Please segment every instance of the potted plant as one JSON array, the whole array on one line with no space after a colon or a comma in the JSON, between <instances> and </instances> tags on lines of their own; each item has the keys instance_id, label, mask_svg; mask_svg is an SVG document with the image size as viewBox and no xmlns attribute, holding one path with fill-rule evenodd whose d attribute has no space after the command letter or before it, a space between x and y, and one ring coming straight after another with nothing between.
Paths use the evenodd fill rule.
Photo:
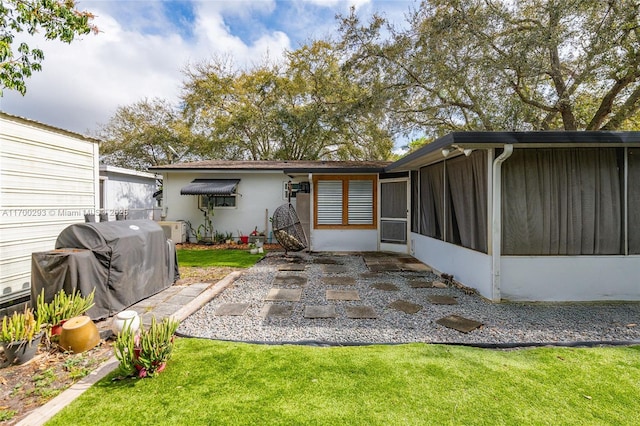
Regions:
<instances>
[{"instance_id":1,"label":"potted plant","mask_svg":"<svg viewBox=\"0 0 640 426\"><path fill-rule=\"evenodd\" d=\"M250 254L256 254L258 253L258 249L255 243L251 243L249 244Z\"/></svg>"},{"instance_id":2,"label":"potted plant","mask_svg":"<svg viewBox=\"0 0 640 426\"><path fill-rule=\"evenodd\" d=\"M2 326L0 330L0 341L4 347L4 351L9 363L23 364L34 357L43 334L41 330L41 322L34 314L31 308L25 307L24 313L14 312L12 316L5 316L2 322Z\"/></svg>"},{"instance_id":3,"label":"potted plant","mask_svg":"<svg viewBox=\"0 0 640 426\"><path fill-rule=\"evenodd\" d=\"M165 318L159 324L153 316L151 324L146 331L143 327L137 335L128 327L119 333L113 346L115 355L119 362L119 371L123 377L137 376L139 378L152 377L164 370L166 363L171 358L174 342L174 334L179 325L177 320L170 318Z\"/></svg>"},{"instance_id":4,"label":"potted plant","mask_svg":"<svg viewBox=\"0 0 640 426\"><path fill-rule=\"evenodd\" d=\"M60 334L61 328L65 321L77 316L85 314L94 304L95 288L87 297L83 297L79 290L69 295L62 289L54 295L53 299L49 303L45 302L44 288L36 302L36 315L42 324L48 324L47 328L49 336L55 336Z\"/></svg>"}]
</instances>

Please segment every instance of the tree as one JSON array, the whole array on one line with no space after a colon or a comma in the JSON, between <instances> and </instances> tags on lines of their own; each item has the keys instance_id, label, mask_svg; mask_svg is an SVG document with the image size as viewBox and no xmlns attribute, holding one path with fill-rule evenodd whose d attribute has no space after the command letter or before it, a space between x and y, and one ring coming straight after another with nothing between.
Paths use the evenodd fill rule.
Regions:
<instances>
[{"instance_id":1,"label":"tree","mask_svg":"<svg viewBox=\"0 0 640 426\"><path fill-rule=\"evenodd\" d=\"M193 68L184 70L188 80L184 82L183 101L185 105L185 113L189 120L193 122L198 132L209 140L212 146L218 146L208 154L209 158L267 160L274 159L273 130L271 123L279 101L279 87L282 83L277 67L265 64L245 72L236 70L231 62L222 58L217 58L212 61L198 64Z\"/></svg>"},{"instance_id":2,"label":"tree","mask_svg":"<svg viewBox=\"0 0 640 426\"><path fill-rule=\"evenodd\" d=\"M392 142L389 134L383 126L385 122L370 86L361 87L349 77L341 65L341 59L330 42L319 41L287 54L285 63L281 65L261 64L250 69L236 70L229 61L218 59L186 70L187 79L184 85L184 100L187 116L213 141L226 147L225 158L262 160L373 159L387 159L391 153Z\"/></svg>"},{"instance_id":3,"label":"tree","mask_svg":"<svg viewBox=\"0 0 640 426\"><path fill-rule=\"evenodd\" d=\"M77 35L82 35L91 32L97 33L99 29L90 23L94 17L90 12L77 10L75 0L3 0L0 7L0 97L5 88L16 90L24 95L26 91L25 79L31 76L33 71L40 71L44 55L43 51L37 48L31 49L27 43L22 42L16 49L13 45L16 33L25 31L32 35L43 29L45 39L52 40L56 39L68 43L72 42Z\"/></svg>"},{"instance_id":4,"label":"tree","mask_svg":"<svg viewBox=\"0 0 640 426\"><path fill-rule=\"evenodd\" d=\"M423 3L408 15L409 29L400 31L390 26L378 15L364 26L353 12L341 21L341 46L350 56L349 64L360 74L380 76L390 101L389 112L397 123L407 129L420 128L436 136L454 130L539 130L554 129L577 130L621 129L631 125L640 108L640 2L628 0L522 0L517 2L494 0L434 0Z\"/></svg>"},{"instance_id":5,"label":"tree","mask_svg":"<svg viewBox=\"0 0 640 426\"><path fill-rule=\"evenodd\" d=\"M105 141L101 146L101 161L105 164L145 171L151 166L166 164L186 160L191 161L201 159L199 153L204 141L193 132L188 122L182 119L181 111L177 110L166 100L156 98L151 100L145 99L128 106L120 106L107 124L103 125L99 132L99 137Z\"/></svg>"}]
</instances>

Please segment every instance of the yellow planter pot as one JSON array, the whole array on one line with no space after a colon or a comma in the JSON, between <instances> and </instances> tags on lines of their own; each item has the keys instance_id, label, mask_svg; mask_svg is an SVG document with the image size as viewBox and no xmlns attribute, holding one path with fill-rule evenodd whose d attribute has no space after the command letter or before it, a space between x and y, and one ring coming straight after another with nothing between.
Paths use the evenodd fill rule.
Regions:
<instances>
[{"instance_id":1,"label":"yellow planter pot","mask_svg":"<svg viewBox=\"0 0 640 426\"><path fill-rule=\"evenodd\" d=\"M59 344L64 350L71 351L75 353L80 353L93 348L99 343L100 339L99 332L94 322L87 316L78 316L70 319L63 324L59 340Z\"/></svg>"}]
</instances>

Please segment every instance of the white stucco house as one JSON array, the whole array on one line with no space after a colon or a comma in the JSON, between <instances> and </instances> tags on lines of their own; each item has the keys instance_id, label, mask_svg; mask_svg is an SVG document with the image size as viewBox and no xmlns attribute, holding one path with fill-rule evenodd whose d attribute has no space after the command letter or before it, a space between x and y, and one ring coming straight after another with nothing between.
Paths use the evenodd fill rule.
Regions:
<instances>
[{"instance_id":1,"label":"white stucco house","mask_svg":"<svg viewBox=\"0 0 640 426\"><path fill-rule=\"evenodd\" d=\"M158 189L162 176L157 174L132 170L114 166L101 164L99 169L100 183L100 211L107 215L108 220L113 220L126 218L132 220L143 219L160 220L160 206L154 197Z\"/></svg>"},{"instance_id":2,"label":"white stucco house","mask_svg":"<svg viewBox=\"0 0 640 426\"><path fill-rule=\"evenodd\" d=\"M207 161L154 167L152 171L164 174L163 216L166 221L187 220L196 224L203 222L203 205L214 206L213 228L225 232L246 234L253 230L271 232L268 218L279 205L287 202L285 187L290 180L298 191L292 201L307 231L310 251L389 251L409 253L440 272L453 275L457 281L493 301L567 301L640 300L640 162L640 132L463 132L446 135L393 163L380 162L236 161Z\"/></svg>"},{"instance_id":3,"label":"white stucco house","mask_svg":"<svg viewBox=\"0 0 640 426\"><path fill-rule=\"evenodd\" d=\"M288 185L290 181L293 187L291 202L296 208L310 244L309 248L314 251L348 250L369 251L378 249L378 176L390 162L316 161L219 161L213 160L153 167L150 169L163 175L163 222L189 221L194 229L202 224L207 205L213 208L212 225L216 232L233 234L234 239L247 235L256 229L269 238L272 234L270 219L276 208L288 202Z\"/></svg>"},{"instance_id":4,"label":"white stucco house","mask_svg":"<svg viewBox=\"0 0 640 426\"><path fill-rule=\"evenodd\" d=\"M99 165L98 160L99 140L30 120L0 112L0 307L8 306L29 298L30 290L31 256L33 252L52 250L59 233L70 224L84 221L84 214L95 214L99 204L99 192L98 187Z\"/></svg>"}]
</instances>

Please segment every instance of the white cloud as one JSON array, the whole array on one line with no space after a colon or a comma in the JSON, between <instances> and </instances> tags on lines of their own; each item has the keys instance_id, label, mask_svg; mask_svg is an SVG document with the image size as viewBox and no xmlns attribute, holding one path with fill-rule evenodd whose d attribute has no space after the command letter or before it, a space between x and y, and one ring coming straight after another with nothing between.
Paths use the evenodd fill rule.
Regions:
<instances>
[{"instance_id":1,"label":"white cloud","mask_svg":"<svg viewBox=\"0 0 640 426\"><path fill-rule=\"evenodd\" d=\"M332 0L307 0L317 5L326 6L327 15L315 16L304 9L304 3L288 2L276 4L274 0L246 1L199 1L193 3L194 22L189 26L168 17L161 1L85 1L80 3L81 8L90 10L97 16L94 22L102 31L97 35L86 35L70 44L44 40L39 36L33 37L20 33L15 41L26 40L31 47L41 47L45 54L42 71L35 73L27 81L27 94L23 97L16 92L5 90L0 106L3 111L76 132L88 133L97 129L98 125L107 122L118 106L127 105L145 98L161 97L177 103L183 79L181 69L187 64L209 59L216 55L230 55L237 66L256 64L268 56L272 60L277 60L283 51L297 48L303 38L324 37L336 25L332 15L348 10L347 2ZM348 4L366 5L367 10L372 7L369 0L349 0ZM396 10L407 2L385 2L385 7ZM233 24L238 34L232 33Z\"/></svg>"},{"instance_id":2,"label":"white cloud","mask_svg":"<svg viewBox=\"0 0 640 426\"><path fill-rule=\"evenodd\" d=\"M321 6L328 7L345 6L348 8L354 6L357 10L364 5L371 3L372 0L312 0L304 0L305 2Z\"/></svg>"},{"instance_id":3,"label":"white cloud","mask_svg":"<svg viewBox=\"0 0 640 426\"><path fill-rule=\"evenodd\" d=\"M27 94L23 97L16 92L6 90L0 106L3 111L81 133L93 132L101 124L106 123L118 106L130 104L144 98L161 97L177 103L183 77L181 70L187 63L207 59L216 54L232 54L236 64L247 64L267 54L277 55L291 46L287 35L278 31L264 34L249 46L239 38L229 33L221 14L223 8L209 5L225 6L225 2L206 2L195 8L197 14L194 31L195 39L187 41L176 32L161 34L147 34L126 29L105 8L96 12L95 23L101 31L99 35L87 35L69 44L53 41L46 41L39 37L29 37L25 40L33 47L37 45L45 51L45 58L42 71L35 73L27 81ZM145 23L134 18L127 23L133 28L145 27ZM153 9L152 16L161 16L157 10ZM165 28L173 28L165 19Z\"/></svg>"}]
</instances>

